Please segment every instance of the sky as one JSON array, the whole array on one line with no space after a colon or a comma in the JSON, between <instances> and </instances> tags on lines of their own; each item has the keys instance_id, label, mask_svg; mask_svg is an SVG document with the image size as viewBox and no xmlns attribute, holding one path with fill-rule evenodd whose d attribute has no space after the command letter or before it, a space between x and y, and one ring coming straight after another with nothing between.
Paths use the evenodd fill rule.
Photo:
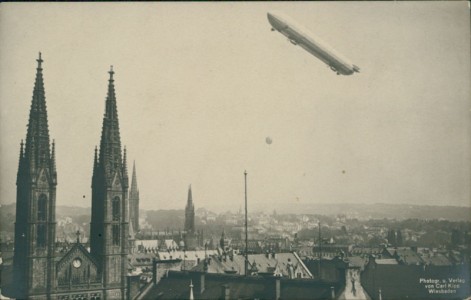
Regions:
<instances>
[{"instance_id":1,"label":"sky","mask_svg":"<svg viewBox=\"0 0 471 300\"><path fill-rule=\"evenodd\" d=\"M395 203L470 206L471 159L470 108L470 15L466 1L445 2L317 2L195 3L1 3L0 8L0 36L2 43L0 54L0 204L15 203L19 145L25 135L35 76L38 52L42 52L50 137L55 140L58 180L56 205L91 206L91 181L94 147L99 144L110 65L114 66L121 141L127 148L129 163L136 162L141 209L183 209L186 203L187 189L191 183L195 206L216 210L238 210L244 203L244 169L247 173L249 208L273 210L296 204L331 203ZM338 76L319 60L271 29L267 19L267 11L280 11L310 30L362 69L351 76Z\"/></svg>"}]
</instances>

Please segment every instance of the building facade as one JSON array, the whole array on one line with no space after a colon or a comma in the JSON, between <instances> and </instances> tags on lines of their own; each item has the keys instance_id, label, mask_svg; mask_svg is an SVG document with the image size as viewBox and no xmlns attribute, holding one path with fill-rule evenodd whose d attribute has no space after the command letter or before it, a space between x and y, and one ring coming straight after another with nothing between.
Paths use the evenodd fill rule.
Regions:
<instances>
[{"instance_id":1,"label":"building facade","mask_svg":"<svg viewBox=\"0 0 471 300\"><path fill-rule=\"evenodd\" d=\"M123 299L127 296L128 264L128 179L126 164L126 150L122 153L113 77L114 73L111 68L99 152L95 147L92 181L92 216L90 234L91 253L80 243L80 232L77 232L77 240L67 252L60 252L55 249L56 224L55 220L57 179L54 142L50 143L43 75L41 52L37 61L36 75L25 143L21 140L17 178L17 192L13 273L8 279L2 292L7 296L20 299L96 300L107 299Z\"/></svg>"},{"instance_id":2,"label":"building facade","mask_svg":"<svg viewBox=\"0 0 471 300\"><path fill-rule=\"evenodd\" d=\"M31 295L44 295L50 293L55 287L54 269L55 249L55 212L57 177L55 162L55 154L54 143L50 143L42 68L43 61L39 52L38 62L25 144L21 140L19 163L17 177L17 189L14 260L13 264L14 272L14 294L21 298Z\"/></svg>"},{"instance_id":3,"label":"building facade","mask_svg":"<svg viewBox=\"0 0 471 300\"><path fill-rule=\"evenodd\" d=\"M128 227L128 175L126 161L126 150L121 148L120 134L114 83L114 72L111 66L108 88L108 94L106 99L99 153L96 147L93 167L92 184L92 218L90 226L90 252L98 264L98 269L102 276L104 297L111 299L123 298L126 293L126 286L128 243L129 234Z\"/></svg>"}]
</instances>

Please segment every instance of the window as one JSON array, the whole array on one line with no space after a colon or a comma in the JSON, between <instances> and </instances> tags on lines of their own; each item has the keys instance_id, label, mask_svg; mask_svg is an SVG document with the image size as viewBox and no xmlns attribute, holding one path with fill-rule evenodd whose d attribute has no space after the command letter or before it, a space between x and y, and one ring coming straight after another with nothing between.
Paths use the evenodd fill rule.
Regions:
<instances>
[{"instance_id":1,"label":"window","mask_svg":"<svg viewBox=\"0 0 471 300\"><path fill-rule=\"evenodd\" d=\"M119 245L120 243L120 237L119 239L120 234L119 229L119 225L112 225L112 239L113 245Z\"/></svg>"},{"instance_id":2,"label":"window","mask_svg":"<svg viewBox=\"0 0 471 300\"><path fill-rule=\"evenodd\" d=\"M119 197L115 197L112 201L112 220L115 221L119 221L120 219L120 201Z\"/></svg>"},{"instance_id":3,"label":"window","mask_svg":"<svg viewBox=\"0 0 471 300\"><path fill-rule=\"evenodd\" d=\"M38 200L37 216L37 220L40 221L46 221L46 217L47 201L47 196L43 194L41 194Z\"/></svg>"},{"instance_id":4,"label":"window","mask_svg":"<svg viewBox=\"0 0 471 300\"><path fill-rule=\"evenodd\" d=\"M45 247L46 245L46 225L44 224L38 224L37 227L37 246L40 247Z\"/></svg>"}]
</instances>

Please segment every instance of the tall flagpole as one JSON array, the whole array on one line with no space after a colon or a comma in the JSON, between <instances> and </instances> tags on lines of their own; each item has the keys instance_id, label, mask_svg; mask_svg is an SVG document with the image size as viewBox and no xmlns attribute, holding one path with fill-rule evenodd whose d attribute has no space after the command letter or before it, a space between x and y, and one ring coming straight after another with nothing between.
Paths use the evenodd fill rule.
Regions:
<instances>
[{"instance_id":1,"label":"tall flagpole","mask_svg":"<svg viewBox=\"0 0 471 300\"><path fill-rule=\"evenodd\" d=\"M247 202L247 172L245 169L244 173L245 187L245 265L245 276L249 275L248 274L248 221Z\"/></svg>"}]
</instances>

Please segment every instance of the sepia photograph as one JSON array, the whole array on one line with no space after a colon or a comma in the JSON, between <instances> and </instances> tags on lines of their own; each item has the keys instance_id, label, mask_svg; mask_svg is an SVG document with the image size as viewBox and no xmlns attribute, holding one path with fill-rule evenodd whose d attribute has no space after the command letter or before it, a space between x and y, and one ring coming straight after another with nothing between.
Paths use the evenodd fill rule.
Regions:
<instances>
[{"instance_id":1,"label":"sepia photograph","mask_svg":"<svg viewBox=\"0 0 471 300\"><path fill-rule=\"evenodd\" d=\"M0 299L94 300L197 299L337 299L342 300L471 299L471 38L469 1L367 1L285 2L263 1L259 2L14 2L0 5Z\"/></svg>"}]
</instances>

